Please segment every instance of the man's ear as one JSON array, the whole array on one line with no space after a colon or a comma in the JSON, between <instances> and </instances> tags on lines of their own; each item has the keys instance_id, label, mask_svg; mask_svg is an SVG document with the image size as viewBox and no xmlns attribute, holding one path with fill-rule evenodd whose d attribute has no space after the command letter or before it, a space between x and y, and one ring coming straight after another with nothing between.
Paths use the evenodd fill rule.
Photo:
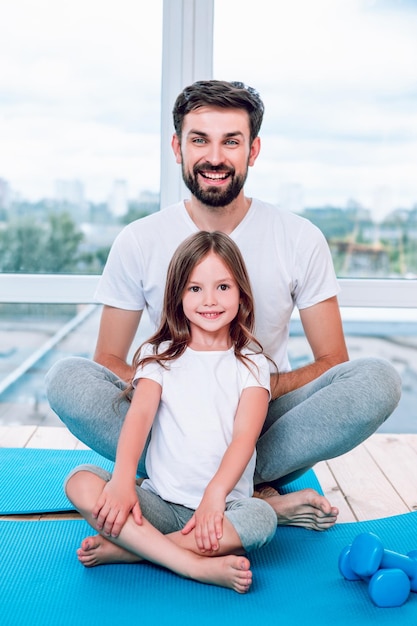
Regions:
<instances>
[{"instance_id":1,"label":"man's ear","mask_svg":"<svg viewBox=\"0 0 417 626\"><path fill-rule=\"evenodd\" d=\"M181 146L180 141L176 133L175 133L172 138L171 144L176 160L177 165L182 163L182 159Z\"/></svg>"},{"instance_id":2,"label":"man's ear","mask_svg":"<svg viewBox=\"0 0 417 626\"><path fill-rule=\"evenodd\" d=\"M253 166L260 152L261 145L261 141L259 136L253 140L251 147L248 164L249 166Z\"/></svg>"}]
</instances>

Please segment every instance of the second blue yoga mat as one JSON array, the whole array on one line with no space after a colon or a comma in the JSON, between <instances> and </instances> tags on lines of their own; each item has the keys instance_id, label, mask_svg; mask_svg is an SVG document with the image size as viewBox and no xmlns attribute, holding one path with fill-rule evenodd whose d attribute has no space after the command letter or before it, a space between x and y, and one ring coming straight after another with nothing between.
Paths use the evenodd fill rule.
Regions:
<instances>
[{"instance_id":1,"label":"second blue yoga mat","mask_svg":"<svg viewBox=\"0 0 417 626\"><path fill-rule=\"evenodd\" d=\"M153 624L157 626L221 626L256 625L265 626L413 626L417 623L417 594L412 593L404 605L397 608L378 608L373 605L364 582L347 582L339 573L337 563L339 553L359 532L372 531L378 534L386 547L404 553L417 548L417 512L368 522L341 524L326 532L320 533L292 527L279 527L273 540L269 545L250 555L254 579L252 587L248 594L240 595L230 590L190 581L150 564L130 565L109 565L86 569L77 562L75 551L83 537L92 532L83 520L22 522L0 521L0 624L7 626L130 626Z\"/></svg>"}]
</instances>

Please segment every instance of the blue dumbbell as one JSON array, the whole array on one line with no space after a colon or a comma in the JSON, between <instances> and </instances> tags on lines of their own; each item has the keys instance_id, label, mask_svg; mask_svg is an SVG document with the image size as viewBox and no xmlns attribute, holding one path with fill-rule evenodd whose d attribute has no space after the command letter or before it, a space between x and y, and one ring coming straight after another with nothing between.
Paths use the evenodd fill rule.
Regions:
<instances>
[{"instance_id":1,"label":"blue dumbbell","mask_svg":"<svg viewBox=\"0 0 417 626\"><path fill-rule=\"evenodd\" d=\"M349 563L352 570L361 577L366 577L371 576L380 569L399 569L405 572L410 581L412 591L417 591L417 565L416 550L406 555L384 549L383 545L379 537L372 533L362 533L357 536L352 543L349 558Z\"/></svg>"},{"instance_id":2,"label":"blue dumbbell","mask_svg":"<svg viewBox=\"0 0 417 626\"><path fill-rule=\"evenodd\" d=\"M380 569L370 577L361 577L351 568L350 561L350 552L351 546L346 546L339 555L339 569L342 575L349 581L362 580L368 582L368 592L372 601L376 606L384 608L393 607L398 607L404 604L409 597L410 589L410 581L405 572L399 569Z\"/></svg>"}]
</instances>

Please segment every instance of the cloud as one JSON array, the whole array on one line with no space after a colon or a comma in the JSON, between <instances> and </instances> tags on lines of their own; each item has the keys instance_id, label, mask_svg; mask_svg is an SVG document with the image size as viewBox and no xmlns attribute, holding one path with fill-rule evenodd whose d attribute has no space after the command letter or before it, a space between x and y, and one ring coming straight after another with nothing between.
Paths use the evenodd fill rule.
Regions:
<instances>
[{"instance_id":1,"label":"cloud","mask_svg":"<svg viewBox=\"0 0 417 626\"><path fill-rule=\"evenodd\" d=\"M214 77L243 80L259 90L266 106L261 155L247 182L249 192L275 202L283 185L301 185L306 203L336 202L344 204L352 195L364 203L371 202L375 188L383 183L392 186L392 196L409 205L417 201L417 181L414 171L417 160L417 3L389 0L257 0L255 7L253 0L215 0ZM85 181L87 197L105 199L115 178L126 178L132 196L144 188L159 189L160 74L162 50L162 1L136 0L71 0L6 0L0 50L0 177L8 179L16 190L34 198L50 195L55 178L79 178Z\"/></svg>"},{"instance_id":2,"label":"cloud","mask_svg":"<svg viewBox=\"0 0 417 626\"><path fill-rule=\"evenodd\" d=\"M249 177L249 188L257 195L267 193L271 201L277 201L280 187L297 184L303 186L305 202L311 206L329 202L345 204L352 195L370 207L376 188L383 184L392 185L392 198L409 206L417 202L417 182L415 174L417 159L417 30L417 3L383 0L327 0L257 1L255 12L249 0L230 0L217 5L217 38L234 51L231 56L218 49L215 55L216 77L242 80L258 89L265 103L266 110L262 133L262 151L254 172ZM250 15L250 30L239 28L239 15Z\"/></svg>"}]
</instances>

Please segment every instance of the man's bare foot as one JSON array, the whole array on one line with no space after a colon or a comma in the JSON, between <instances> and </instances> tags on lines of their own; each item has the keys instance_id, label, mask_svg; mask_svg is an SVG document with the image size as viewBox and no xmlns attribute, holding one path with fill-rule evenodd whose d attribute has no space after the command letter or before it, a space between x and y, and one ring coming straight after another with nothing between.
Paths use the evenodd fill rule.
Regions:
<instances>
[{"instance_id":1,"label":"man's bare foot","mask_svg":"<svg viewBox=\"0 0 417 626\"><path fill-rule=\"evenodd\" d=\"M252 583L252 573L250 570L250 563L247 557L231 555L220 557L208 557L195 555L195 565L191 569L190 578L201 582L220 586L232 589L239 593L243 594L248 591Z\"/></svg>"},{"instance_id":2,"label":"man's bare foot","mask_svg":"<svg viewBox=\"0 0 417 626\"><path fill-rule=\"evenodd\" d=\"M105 564L120 563L137 563L142 561L141 558L116 545L100 535L85 538L82 542L81 546L77 551L78 560L86 567L92 567Z\"/></svg>"},{"instance_id":3,"label":"man's bare foot","mask_svg":"<svg viewBox=\"0 0 417 626\"><path fill-rule=\"evenodd\" d=\"M313 530L320 531L326 530L335 524L339 512L336 507L332 507L327 499L316 491L312 489L308 488L302 490L281 495L271 486L267 485L254 492L254 496L263 499L270 504L277 514L277 525L285 525L298 526Z\"/></svg>"}]
</instances>

